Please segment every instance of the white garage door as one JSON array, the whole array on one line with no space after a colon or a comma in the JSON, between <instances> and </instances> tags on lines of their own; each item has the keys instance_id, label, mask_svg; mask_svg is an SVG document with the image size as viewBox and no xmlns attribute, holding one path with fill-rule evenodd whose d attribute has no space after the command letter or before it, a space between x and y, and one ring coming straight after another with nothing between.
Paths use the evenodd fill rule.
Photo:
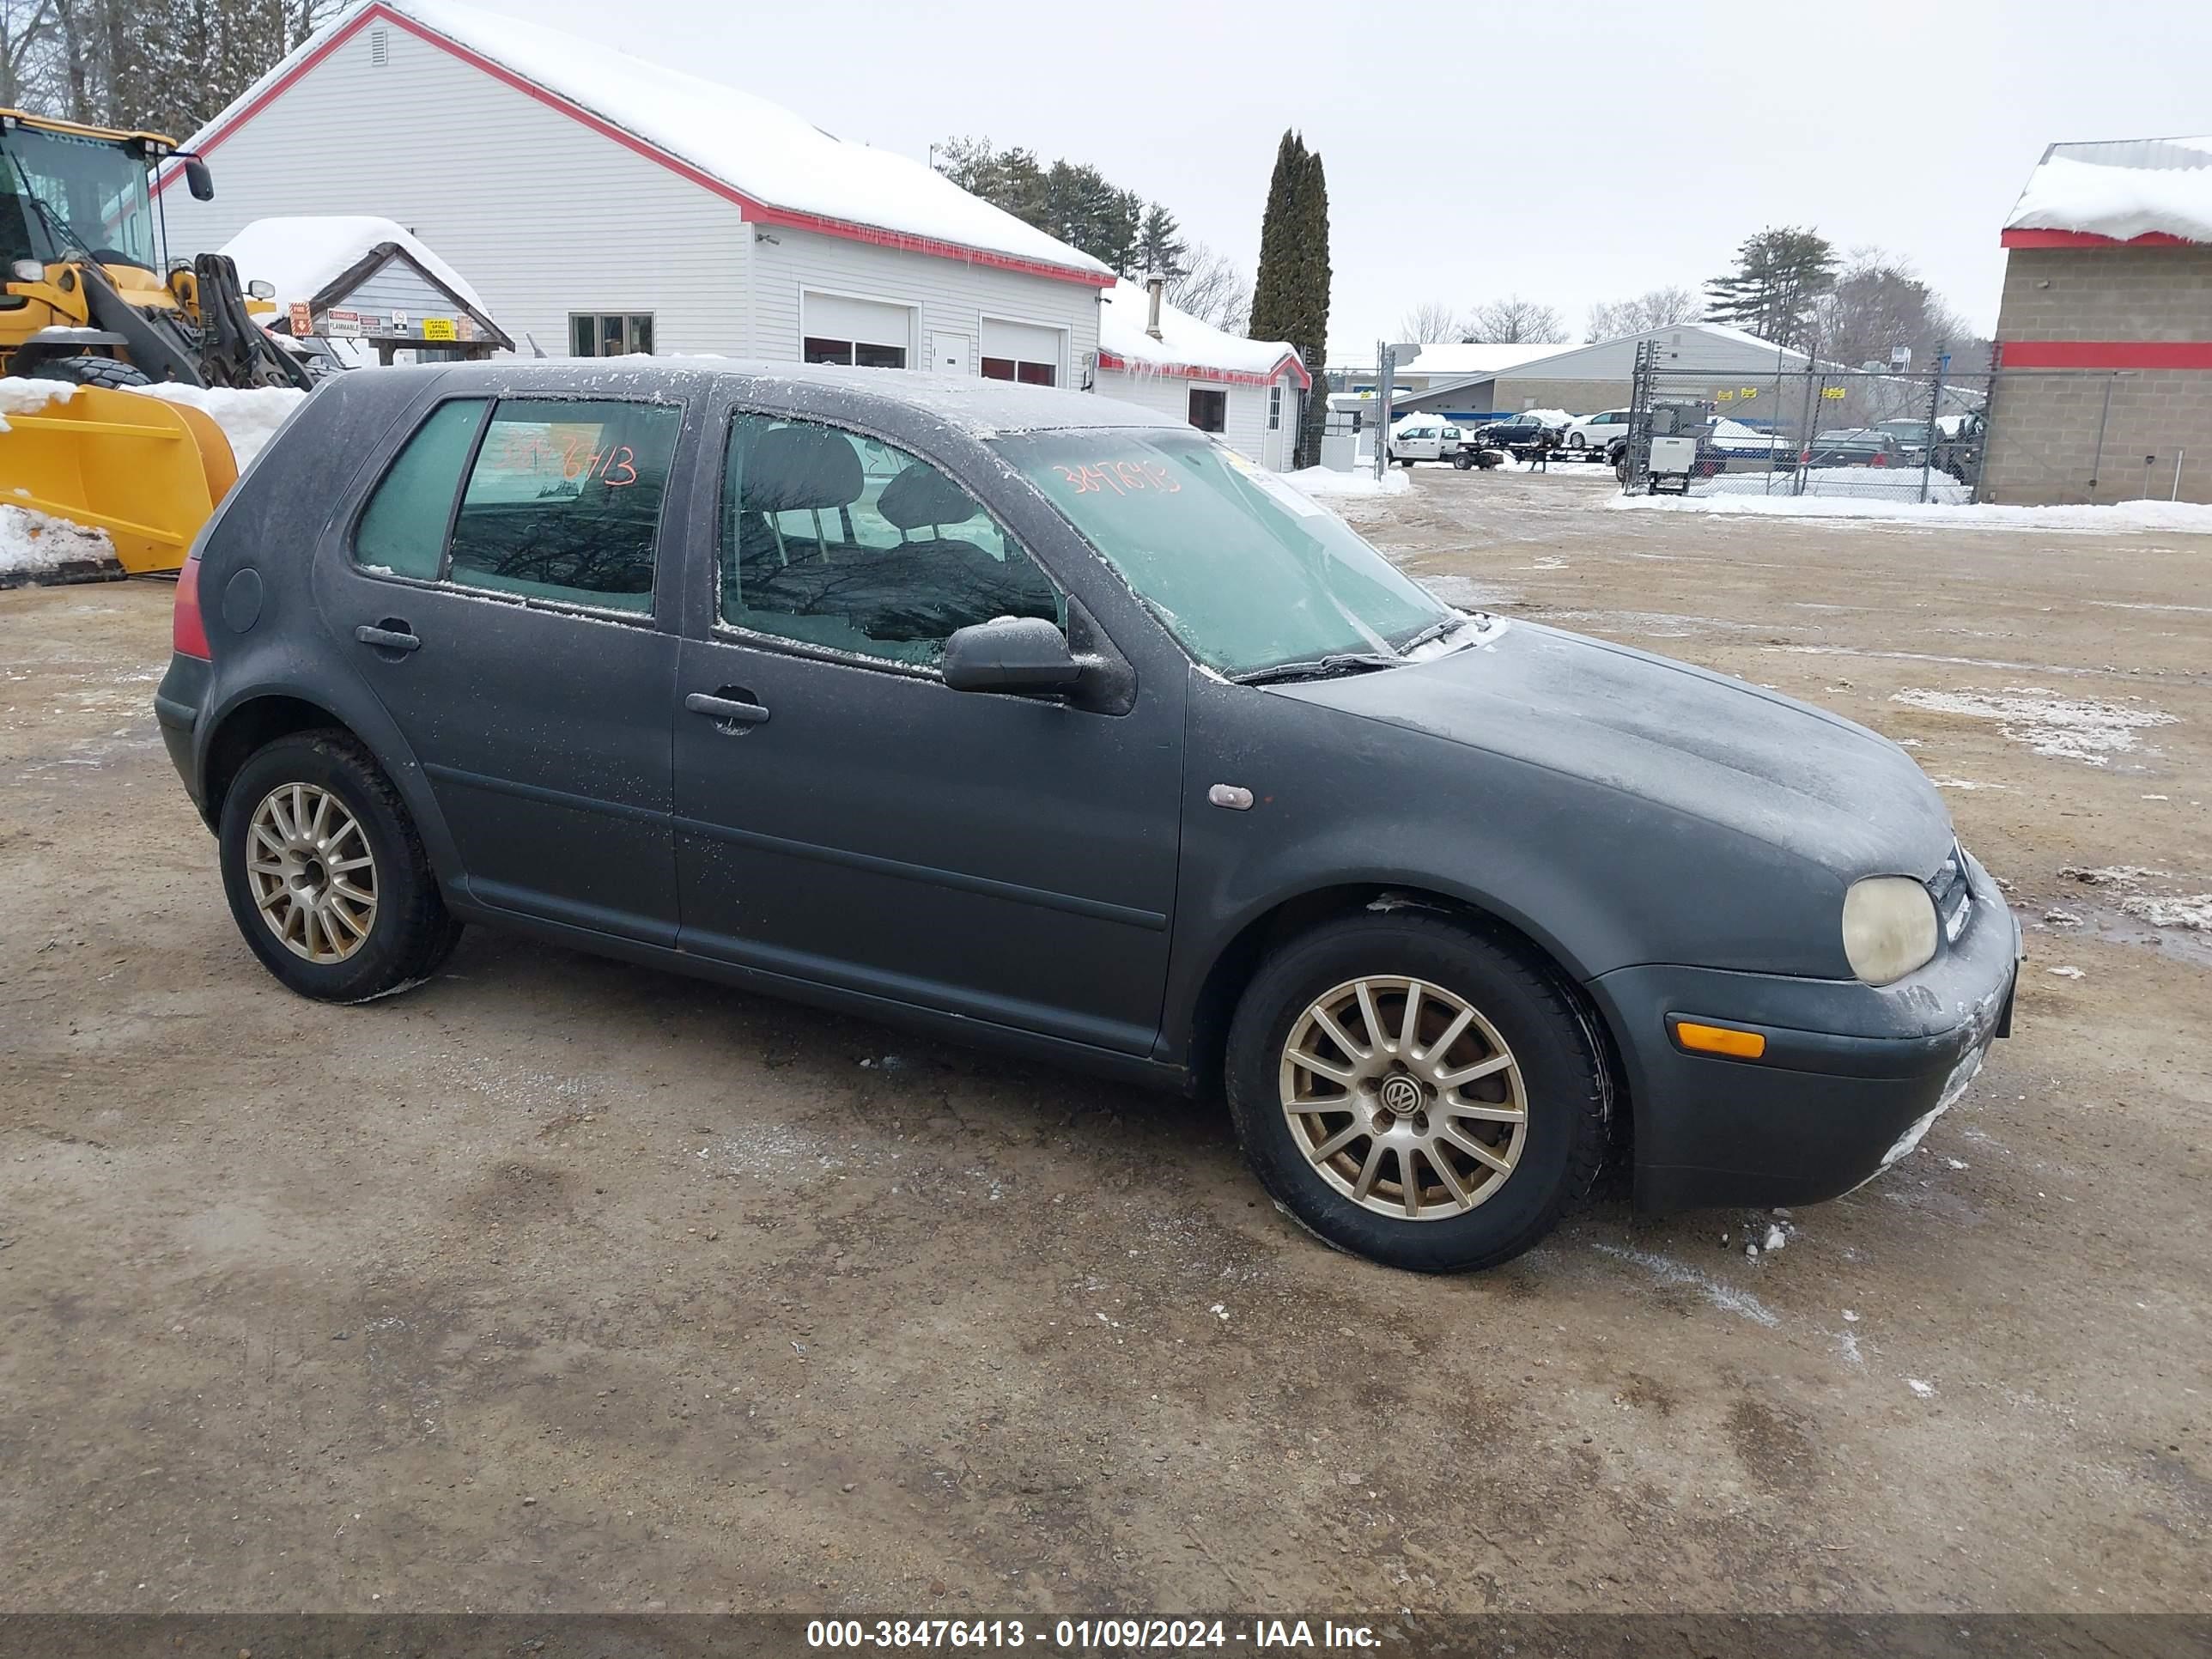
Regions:
<instances>
[{"instance_id":1,"label":"white garage door","mask_svg":"<svg viewBox=\"0 0 2212 1659\"><path fill-rule=\"evenodd\" d=\"M809 361L858 362L863 366L904 367L913 342L913 313L910 307L870 301L811 293L804 296L803 311L805 356Z\"/></svg>"},{"instance_id":2,"label":"white garage door","mask_svg":"<svg viewBox=\"0 0 2212 1659\"><path fill-rule=\"evenodd\" d=\"M986 319L981 323L981 370L985 377L1021 380L1033 384L1057 385L1064 337L1060 330L1038 325Z\"/></svg>"}]
</instances>

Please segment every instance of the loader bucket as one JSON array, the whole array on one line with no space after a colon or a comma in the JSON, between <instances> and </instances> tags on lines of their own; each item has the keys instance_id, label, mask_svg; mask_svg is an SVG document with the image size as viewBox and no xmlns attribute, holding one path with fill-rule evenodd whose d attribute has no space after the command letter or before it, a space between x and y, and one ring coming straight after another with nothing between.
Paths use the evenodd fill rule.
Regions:
<instances>
[{"instance_id":1,"label":"loader bucket","mask_svg":"<svg viewBox=\"0 0 2212 1659\"><path fill-rule=\"evenodd\" d=\"M137 574L180 569L194 537L237 478L234 453L221 428L203 411L134 392L57 383L57 397L34 411L0 415L0 504L18 506L106 532L125 572Z\"/></svg>"}]
</instances>

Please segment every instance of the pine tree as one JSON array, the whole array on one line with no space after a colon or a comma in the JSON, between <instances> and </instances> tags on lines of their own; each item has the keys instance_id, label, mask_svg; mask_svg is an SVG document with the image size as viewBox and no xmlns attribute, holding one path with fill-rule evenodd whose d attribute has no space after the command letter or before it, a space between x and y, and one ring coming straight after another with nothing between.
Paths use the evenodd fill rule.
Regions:
<instances>
[{"instance_id":1,"label":"pine tree","mask_svg":"<svg viewBox=\"0 0 2212 1659\"><path fill-rule=\"evenodd\" d=\"M1838 258L1832 244L1811 228L1787 227L1764 229L1739 246L1735 270L1707 283L1709 319L1739 326L1778 345L1800 349L1811 344L1817 301L1833 284Z\"/></svg>"},{"instance_id":2,"label":"pine tree","mask_svg":"<svg viewBox=\"0 0 2212 1659\"><path fill-rule=\"evenodd\" d=\"M1189 267L1188 250L1174 216L1157 202L1146 210L1139 231L1135 255L1136 271L1142 276L1161 275L1171 283L1187 274Z\"/></svg>"},{"instance_id":3,"label":"pine tree","mask_svg":"<svg viewBox=\"0 0 2212 1659\"><path fill-rule=\"evenodd\" d=\"M1297 132L1286 131L1281 138L1263 212L1258 268L1251 307L1249 336L1258 339L1288 339L1296 272L1294 252L1298 191L1307 153Z\"/></svg>"}]
</instances>

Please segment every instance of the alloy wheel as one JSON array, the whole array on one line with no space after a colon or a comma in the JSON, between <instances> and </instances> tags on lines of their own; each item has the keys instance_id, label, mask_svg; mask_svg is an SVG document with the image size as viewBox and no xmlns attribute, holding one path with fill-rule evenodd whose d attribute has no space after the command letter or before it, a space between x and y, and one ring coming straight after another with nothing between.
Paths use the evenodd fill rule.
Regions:
<instances>
[{"instance_id":1,"label":"alloy wheel","mask_svg":"<svg viewBox=\"0 0 2212 1659\"><path fill-rule=\"evenodd\" d=\"M345 962L368 940L374 924L378 900L375 862L362 825L336 794L314 784L291 781L270 791L257 806L249 824L246 870L255 905L271 931L292 954L324 966Z\"/></svg>"},{"instance_id":2,"label":"alloy wheel","mask_svg":"<svg viewBox=\"0 0 2212 1659\"><path fill-rule=\"evenodd\" d=\"M1370 1211L1400 1219L1437 1221L1466 1213L1492 1197L1512 1175L1527 1142L1527 1101L1519 1064L1498 1031L1470 1002L1445 988L1416 978L1377 975L1346 981L1316 997L1292 1024L1282 1052L1279 1072L1280 1103L1299 1149L1330 1186Z\"/></svg>"}]
</instances>

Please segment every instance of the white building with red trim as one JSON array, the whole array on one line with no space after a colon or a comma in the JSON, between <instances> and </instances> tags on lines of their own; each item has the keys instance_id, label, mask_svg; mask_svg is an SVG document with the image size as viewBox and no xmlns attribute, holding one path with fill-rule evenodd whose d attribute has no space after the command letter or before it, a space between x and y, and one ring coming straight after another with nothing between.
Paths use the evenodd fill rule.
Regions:
<instances>
[{"instance_id":1,"label":"white building with red trim","mask_svg":"<svg viewBox=\"0 0 2212 1659\"><path fill-rule=\"evenodd\" d=\"M841 140L767 100L559 32L444 0L362 0L333 19L190 140L216 175L216 199L196 203L169 173L158 182L173 246L185 252L220 248L252 220L289 215L378 215L396 221L464 272L524 354L712 353L771 360L836 361L1083 386L1097 364L1100 291L1115 279L1098 261L973 197L910 156Z\"/></svg>"},{"instance_id":2,"label":"white building with red trim","mask_svg":"<svg viewBox=\"0 0 2212 1659\"><path fill-rule=\"evenodd\" d=\"M2001 234L2008 263L1997 329L1997 369L1981 492L1985 500L2023 503L2100 501L2152 495L2212 501L2212 137L2053 143L2034 169Z\"/></svg>"},{"instance_id":3,"label":"white building with red trim","mask_svg":"<svg viewBox=\"0 0 2212 1659\"><path fill-rule=\"evenodd\" d=\"M1299 419L1300 393L1311 388L1311 378L1295 349L1286 343L1255 340L1227 333L1155 298L1146 287L1124 280L1103 291L1097 392L1175 416L1216 434L1249 459L1275 471L1289 468Z\"/></svg>"}]
</instances>

